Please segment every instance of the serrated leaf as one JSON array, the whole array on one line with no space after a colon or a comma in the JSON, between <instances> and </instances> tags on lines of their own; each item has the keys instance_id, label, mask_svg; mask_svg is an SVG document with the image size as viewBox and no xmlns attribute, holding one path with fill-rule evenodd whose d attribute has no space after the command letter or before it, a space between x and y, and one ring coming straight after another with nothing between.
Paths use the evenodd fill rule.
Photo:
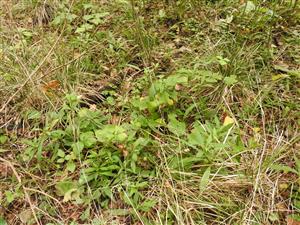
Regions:
<instances>
[{"instance_id":1,"label":"serrated leaf","mask_svg":"<svg viewBox=\"0 0 300 225\"><path fill-rule=\"evenodd\" d=\"M237 83L238 82L237 77L236 75L230 75L229 77L225 77L224 79L224 83L229 86Z\"/></svg>"},{"instance_id":2,"label":"serrated leaf","mask_svg":"<svg viewBox=\"0 0 300 225\"><path fill-rule=\"evenodd\" d=\"M201 131L203 130L201 130L202 128L198 126L197 127L196 126L188 136L188 143L191 145L195 146L197 145L204 146L205 141L204 138L205 137L203 133Z\"/></svg>"},{"instance_id":3,"label":"serrated leaf","mask_svg":"<svg viewBox=\"0 0 300 225\"><path fill-rule=\"evenodd\" d=\"M71 172L73 173L74 172L76 168L76 164L72 161L69 161L67 164L67 165L66 169Z\"/></svg>"},{"instance_id":4,"label":"serrated leaf","mask_svg":"<svg viewBox=\"0 0 300 225\"><path fill-rule=\"evenodd\" d=\"M95 137L94 132L90 131L80 134L80 139L81 143L85 146L83 147L89 148L93 147L97 142L96 138Z\"/></svg>"},{"instance_id":5,"label":"serrated leaf","mask_svg":"<svg viewBox=\"0 0 300 225\"><path fill-rule=\"evenodd\" d=\"M78 190L77 184L75 182L71 181L60 181L62 182L58 182L55 186L57 194L57 195L65 197L64 198L64 202L71 200L73 200L72 195L72 194Z\"/></svg>"},{"instance_id":6,"label":"serrated leaf","mask_svg":"<svg viewBox=\"0 0 300 225\"><path fill-rule=\"evenodd\" d=\"M67 202L71 200L73 200L76 198L74 197L73 196L74 193L75 195L78 189L77 188L73 188L69 190L64 194L63 202Z\"/></svg>"},{"instance_id":7,"label":"serrated leaf","mask_svg":"<svg viewBox=\"0 0 300 225\"><path fill-rule=\"evenodd\" d=\"M104 126L101 130L96 130L95 133L96 137L100 142L105 143L117 142L121 142L125 141L127 137L126 130L121 126L109 124L109 125Z\"/></svg>"},{"instance_id":8,"label":"serrated leaf","mask_svg":"<svg viewBox=\"0 0 300 225\"><path fill-rule=\"evenodd\" d=\"M170 122L168 123L168 127L169 131L170 131L175 134L175 135L180 136L184 135L186 132L186 124L183 122L178 121L175 117L174 118L170 118Z\"/></svg>"}]
</instances>

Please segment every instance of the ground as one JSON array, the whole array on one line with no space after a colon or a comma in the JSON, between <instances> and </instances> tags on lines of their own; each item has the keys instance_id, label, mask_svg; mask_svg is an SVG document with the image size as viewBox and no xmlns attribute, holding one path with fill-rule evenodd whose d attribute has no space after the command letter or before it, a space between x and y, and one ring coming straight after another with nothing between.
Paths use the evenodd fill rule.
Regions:
<instances>
[{"instance_id":1,"label":"ground","mask_svg":"<svg viewBox=\"0 0 300 225\"><path fill-rule=\"evenodd\" d=\"M0 7L0 175L0 224L169 224L300 224L300 179L299 131L300 25L300 8L298 0L250 1L196 0L140 0L66 0L62 1L12 0L0 0Z\"/></svg>"}]
</instances>

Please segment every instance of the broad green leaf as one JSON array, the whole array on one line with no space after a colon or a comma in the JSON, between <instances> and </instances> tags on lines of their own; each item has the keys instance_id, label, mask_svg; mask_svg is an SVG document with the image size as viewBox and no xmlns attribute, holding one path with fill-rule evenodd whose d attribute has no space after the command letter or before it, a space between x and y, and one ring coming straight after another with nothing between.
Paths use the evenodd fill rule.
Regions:
<instances>
[{"instance_id":1,"label":"broad green leaf","mask_svg":"<svg viewBox=\"0 0 300 225\"><path fill-rule=\"evenodd\" d=\"M232 117L226 116L223 123L223 126L228 126L226 125L234 124L234 119L230 118Z\"/></svg>"},{"instance_id":2,"label":"broad green leaf","mask_svg":"<svg viewBox=\"0 0 300 225\"><path fill-rule=\"evenodd\" d=\"M72 22L76 17L77 19L77 15L69 13L66 15L66 19L70 22Z\"/></svg>"},{"instance_id":3,"label":"broad green leaf","mask_svg":"<svg viewBox=\"0 0 300 225\"><path fill-rule=\"evenodd\" d=\"M121 168L117 165L108 165L110 166L101 167L100 170L103 171L109 171L118 170Z\"/></svg>"},{"instance_id":4,"label":"broad green leaf","mask_svg":"<svg viewBox=\"0 0 300 225\"><path fill-rule=\"evenodd\" d=\"M153 199L152 200L148 200L144 201L141 205L138 206L138 209L145 212L149 212L157 203L157 201Z\"/></svg>"},{"instance_id":5,"label":"broad green leaf","mask_svg":"<svg viewBox=\"0 0 300 225\"><path fill-rule=\"evenodd\" d=\"M97 140L103 143L109 143L122 142L126 140L127 136L126 131L122 126L114 125L109 124L109 125L104 126L101 130L96 130L95 133Z\"/></svg>"},{"instance_id":6,"label":"broad green leaf","mask_svg":"<svg viewBox=\"0 0 300 225\"><path fill-rule=\"evenodd\" d=\"M93 19L94 17L94 15L86 15L82 17L84 18L83 19L87 21Z\"/></svg>"},{"instance_id":7,"label":"broad green leaf","mask_svg":"<svg viewBox=\"0 0 300 225\"><path fill-rule=\"evenodd\" d=\"M170 76L164 80L164 84L165 83L167 87L175 87L176 84L187 84L188 82L188 77L184 75L177 74L175 75Z\"/></svg>"},{"instance_id":8,"label":"broad green leaf","mask_svg":"<svg viewBox=\"0 0 300 225\"><path fill-rule=\"evenodd\" d=\"M72 161L69 161L67 164L67 165L66 169L71 172L73 173L74 172L76 168L76 164Z\"/></svg>"},{"instance_id":9,"label":"broad green leaf","mask_svg":"<svg viewBox=\"0 0 300 225\"><path fill-rule=\"evenodd\" d=\"M275 213L270 213L269 220L272 222L279 222L279 217L278 213L274 212Z\"/></svg>"},{"instance_id":10,"label":"broad green leaf","mask_svg":"<svg viewBox=\"0 0 300 225\"><path fill-rule=\"evenodd\" d=\"M77 188L73 188L69 190L64 194L63 202L67 202L71 200L75 200L78 196L79 198L78 193L77 191L79 190Z\"/></svg>"},{"instance_id":11,"label":"broad green leaf","mask_svg":"<svg viewBox=\"0 0 300 225\"><path fill-rule=\"evenodd\" d=\"M275 170L278 171L282 172L287 173L291 172L292 173L298 174L298 171L288 166L283 165L279 164L272 164L270 167L270 168Z\"/></svg>"},{"instance_id":12,"label":"broad green leaf","mask_svg":"<svg viewBox=\"0 0 300 225\"><path fill-rule=\"evenodd\" d=\"M111 15L110 14L109 12L103 12L101 13L96 13L95 16L101 18Z\"/></svg>"},{"instance_id":13,"label":"broad green leaf","mask_svg":"<svg viewBox=\"0 0 300 225\"><path fill-rule=\"evenodd\" d=\"M166 15L166 13L164 9L160 9L158 14L160 18L164 18Z\"/></svg>"},{"instance_id":14,"label":"broad green leaf","mask_svg":"<svg viewBox=\"0 0 300 225\"><path fill-rule=\"evenodd\" d=\"M131 168L133 173L136 173L136 161L132 160L130 163Z\"/></svg>"},{"instance_id":15,"label":"broad green leaf","mask_svg":"<svg viewBox=\"0 0 300 225\"><path fill-rule=\"evenodd\" d=\"M285 74L277 74L272 76L272 81L275 81L280 80L280 79L289 77L289 75Z\"/></svg>"},{"instance_id":16,"label":"broad green leaf","mask_svg":"<svg viewBox=\"0 0 300 225\"><path fill-rule=\"evenodd\" d=\"M90 214L91 208L89 207L87 207L84 211L80 217L80 219L84 221L90 219Z\"/></svg>"},{"instance_id":17,"label":"broad green leaf","mask_svg":"<svg viewBox=\"0 0 300 225\"><path fill-rule=\"evenodd\" d=\"M296 163L296 168L300 176L300 160L295 156L294 155L295 165Z\"/></svg>"},{"instance_id":18,"label":"broad green leaf","mask_svg":"<svg viewBox=\"0 0 300 225\"><path fill-rule=\"evenodd\" d=\"M95 8L95 5L91 3L85 3L87 4L83 4L83 6L85 10Z\"/></svg>"},{"instance_id":19,"label":"broad green leaf","mask_svg":"<svg viewBox=\"0 0 300 225\"><path fill-rule=\"evenodd\" d=\"M102 190L105 195L111 199L113 199L113 195L112 191L110 187L103 187Z\"/></svg>"},{"instance_id":20,"label":"broad green leaf","mask_svg":"<svg viewBox=\"0 0 300 225\"><path fill-rule=\"evenodd\" d=\"M102 19L98 17L93 18L95 19L90 20L90 22L96 25L98 25L103 22L103 19Z\"/></svg>"},{"instance_id":21,"label":"broad green leaf","mask_svg":"<svg viewBox=\"0 0 300 225\"><path fill-rule=\"evenodd\" d=\"M56 130L49 132L49 136L54 139L62 139L65 135L65 131L61 130Z\"/></svg>"},{"instance_id":22,"label":"broad green leaf","mask_svg":"<svg viewBox=\"0 0 300 225\"><path fill-rule=\"evenodd\" d=\"M300 78L300 70L291 70L283 66L275 65L274 64L274 69L287 73L289 75L294 76L298 78Z\"/></svg>"},{"instance_id":23,"label":"broad green leaf","mask_svg":"<svg viewBox=\"0 0 300 225\"><path fill-rule=\"evenodd\" d=\"M8 138L8 137L4 135L0 135L0 144L3 144L7 142Z\"/></svg>"},{"instance_id":24,"label":"broad green leaf","mask_svg":"<svg viewBox=\"0 0 300 225\"><path fill-rule=\"evenodd\" d=\"M133 144L135 150L139 150L146 146L147 146L147 145L150 141L150 139L146 139L146 138L139 137Z\"/></svg>"},{"instance_id":25,"label":"broad green leaf","mask_svg":"<svg viewBox=\"0 0 300 225\"><path fill-rule=\"evenodd\" d=\"M216 56L217 60L221 66L223 66L227 65L230 61L228 58L224 58L221 56L217 56L217 58Z\"/></svg>"},{"instance_id":26,"label":"broad green leaf","mask_svg":"<svg viewBox=\"0 0 300 225\"><path fill-rule=\"evenodd\" d=\"M7 223L4 218L1 218L0 216L0 225L7 225Z\"/></svg>"},{"instance_id":27,"label":"broad green leaf","mask_svg":"<svg viewBox=\"0 0 300 225\"><path fill-rule=\"evenodd\" d=\"M71 200L73 200L72 195L73 193L77 191L77 188L73 188L69 190L64 194L64 197L63 202L67 202Z\"/></svg>"},{"instance_id":28,"label":"broad green leaf","mask_svg":"<svg viewBox=\"0 0 300 225\"><path fill-rule=\"evenodd\" d=\"M183 158L184 159L177 157L172 158L171 162L169 163L169 167L172 169L176 170L180 168L181 169L187 170L191 169L192 166L196 163L201 161L202 159L202 158L199 154L199 157L195 156Z\"/></svg>"},{"instance_id":29,"label":"broad green leaf","mask_svg":"<svg viewBox=\"0 0 300 225\"><path fill-rule=\"evenodd\" d=\"M229 76L224 78L224 83L229 86L237 83L238 82L237 77L236 75L231 75Z\"/></svg>"},{"instance_id":30,"label":"broad green leaf","mask_svg":"<svg viewBox=\"0 0 300 225\"><path fill-rule=\"evenodd\" d=\"M62 181L58 182L55 186L56 190L58 196L63 196L71 190L77 189L77 184L75 182L71 181Z\"/></svg>"},{"instance_id":31,"label":"broad green leaf","mask_svg":"<svg viewBox=\"0 0 300 225\"><path fill-rule=\"evenodd\" d=\"M63 150L59 149L57 153L58 156L62 158L65 157L65 152Z\"/></svg>"},{"instance_id":32,"label":"broad green leaf","mask_svg":"<svg viewBox=\"0 0 300 225\"><path fill-rule=\"evenodd\" d=\"M223 79L222 75L221 74L206 70L199 70L197 73L197 74L200 78L203 83L213 84L218 82L219 81Z\"/></svg>"},{"instance_id":33,"label":"broad green leaf","mask_svg":"<svg viewBox=\"0 0 300 225\"><path fill-rule=\"evenodd\" d=\"M75 33L83 33L87 31L91 30L95 27L91 24L85 23L87 24L82 24L81 26L76 29Z\"/></svg>"},{"instance_id":34,"label":"broad green leaf","mask_svg":"<svg viewBox=\"0 0 300 225\"><path fill-rule=\"evenodd\" d=\"M74 154L78 156L79 154L80 156L80 154L84 148L84 144L83 143L79 141L80 142L73 143L72 146L71 146L74 153Z\"/></svg>"},{"instance_id":35,"label":"broad green leaf","mask_svg":"<svg viewBox=\"0 0 300 225\"><path fill-rule=\"evenodd\" d=\"M96 138L95 137L94 132L90 131L80 134L80 139L81 143L85 146L83 147L89 148L93 147L97 142Z\"/></svg>"},{"instance_id":36,"label":"broad green leaf","mask_svg":"<svg viewBox=\"0 0 300 225\"><path fill-rule=\"evenodd\" d=\"M10 191L5 191L6 201L9 203L13 202L15 198L14 193Z\"/></svg>"},{"instance_id":37,"label":"broad green leaf","mask_svg":"<svg viewBox=\"0 0 300 225\"><path fill-rule=\"evenodd\" d=\"M41 117L41 113L40 112L36 110L33 110L29 112L27 118L31 120L36 119L40 119Z\"/></svg>"},{"instance_id":38,"label":"broad green leaf","mask_svg":"<svg viewBox=\"0 0 300 225\"><path fill-rule=\"evenodd\" d=\"M207 185L208 185L209 181L210 173L211 173L211 169L209 166L204 173L201 179L200 184L200 190L201 192L205 190Z\"/></svg>"},{"instance_id":39,"label":"broad green leaf","mask_svg":"<svg viewBox=\"0 0 300 225\"><path fill-rule=\"evenodd\" d=\"M188 143L191 145L195 145L193 146L200 145L202 147L204 146L205 142L205 136L202 131L202 128L200 126L196 126L188 136Z\"/></svg>"},{"instance_id":40,"label":"broad green leaf","mask_svg":"<svg viewBox=\"0 0 300 225\"><path fill-rule=\"evenodd\" d=\"M57 163L61 163L65 162L65 159L63 158L59 158L57 161Z\"/></svg>"},{"instance_id":41,"label":"broad green leaf","mask_svg":"<svg viewBox=\"0 0 300 225\"><path fill-rule=\"evenodd\" d=\"M185 134L186 132L186 124L183 122L178 121L175 117L171 118L170 117L170 122L168 124L168 129L173 133L178 136L181 136Z\"/></svg>"}]
</instances>

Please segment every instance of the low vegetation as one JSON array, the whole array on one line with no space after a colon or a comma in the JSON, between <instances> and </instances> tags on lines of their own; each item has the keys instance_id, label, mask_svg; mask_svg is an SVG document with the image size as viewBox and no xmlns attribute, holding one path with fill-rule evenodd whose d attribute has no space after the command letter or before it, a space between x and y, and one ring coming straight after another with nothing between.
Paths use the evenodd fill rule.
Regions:
<instances>
[{"instance_id":1,"label":"low vegetation","mask_svg":"<svg viewBox=\"0 0 300 225\"><path fill-rule=\"evenodd\" d=\"M297 0L250 1L198 0L139 1L130 0L84 0L42 1L32 0L12 1L1 2L0 58L0 224L45 224L49 225L108 224L300 224L299 84L300 72L300 5Z\"/></svg>"}]
</instances>

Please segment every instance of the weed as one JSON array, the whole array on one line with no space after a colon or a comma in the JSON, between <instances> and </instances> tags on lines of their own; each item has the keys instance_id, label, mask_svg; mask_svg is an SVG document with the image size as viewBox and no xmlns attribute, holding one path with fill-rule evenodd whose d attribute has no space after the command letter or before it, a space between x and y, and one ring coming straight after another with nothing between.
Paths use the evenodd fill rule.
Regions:
<instances>
[{"instance_id":1,"label":"weed","mask_svg":"<svg viewBox=\"0 0 300 225\"><path fill-rule=\"evenodd\" d=\"M48 2L23 1L24 4L6 1L0 9L2 17L0 35L0 160L0 224L24 223L29 224L196 224L296 224L300 216L299 178L299 90L299 1L195 1L191 0L169 1L94 1L64 1Z\"/></svg>"}]
</instances>

